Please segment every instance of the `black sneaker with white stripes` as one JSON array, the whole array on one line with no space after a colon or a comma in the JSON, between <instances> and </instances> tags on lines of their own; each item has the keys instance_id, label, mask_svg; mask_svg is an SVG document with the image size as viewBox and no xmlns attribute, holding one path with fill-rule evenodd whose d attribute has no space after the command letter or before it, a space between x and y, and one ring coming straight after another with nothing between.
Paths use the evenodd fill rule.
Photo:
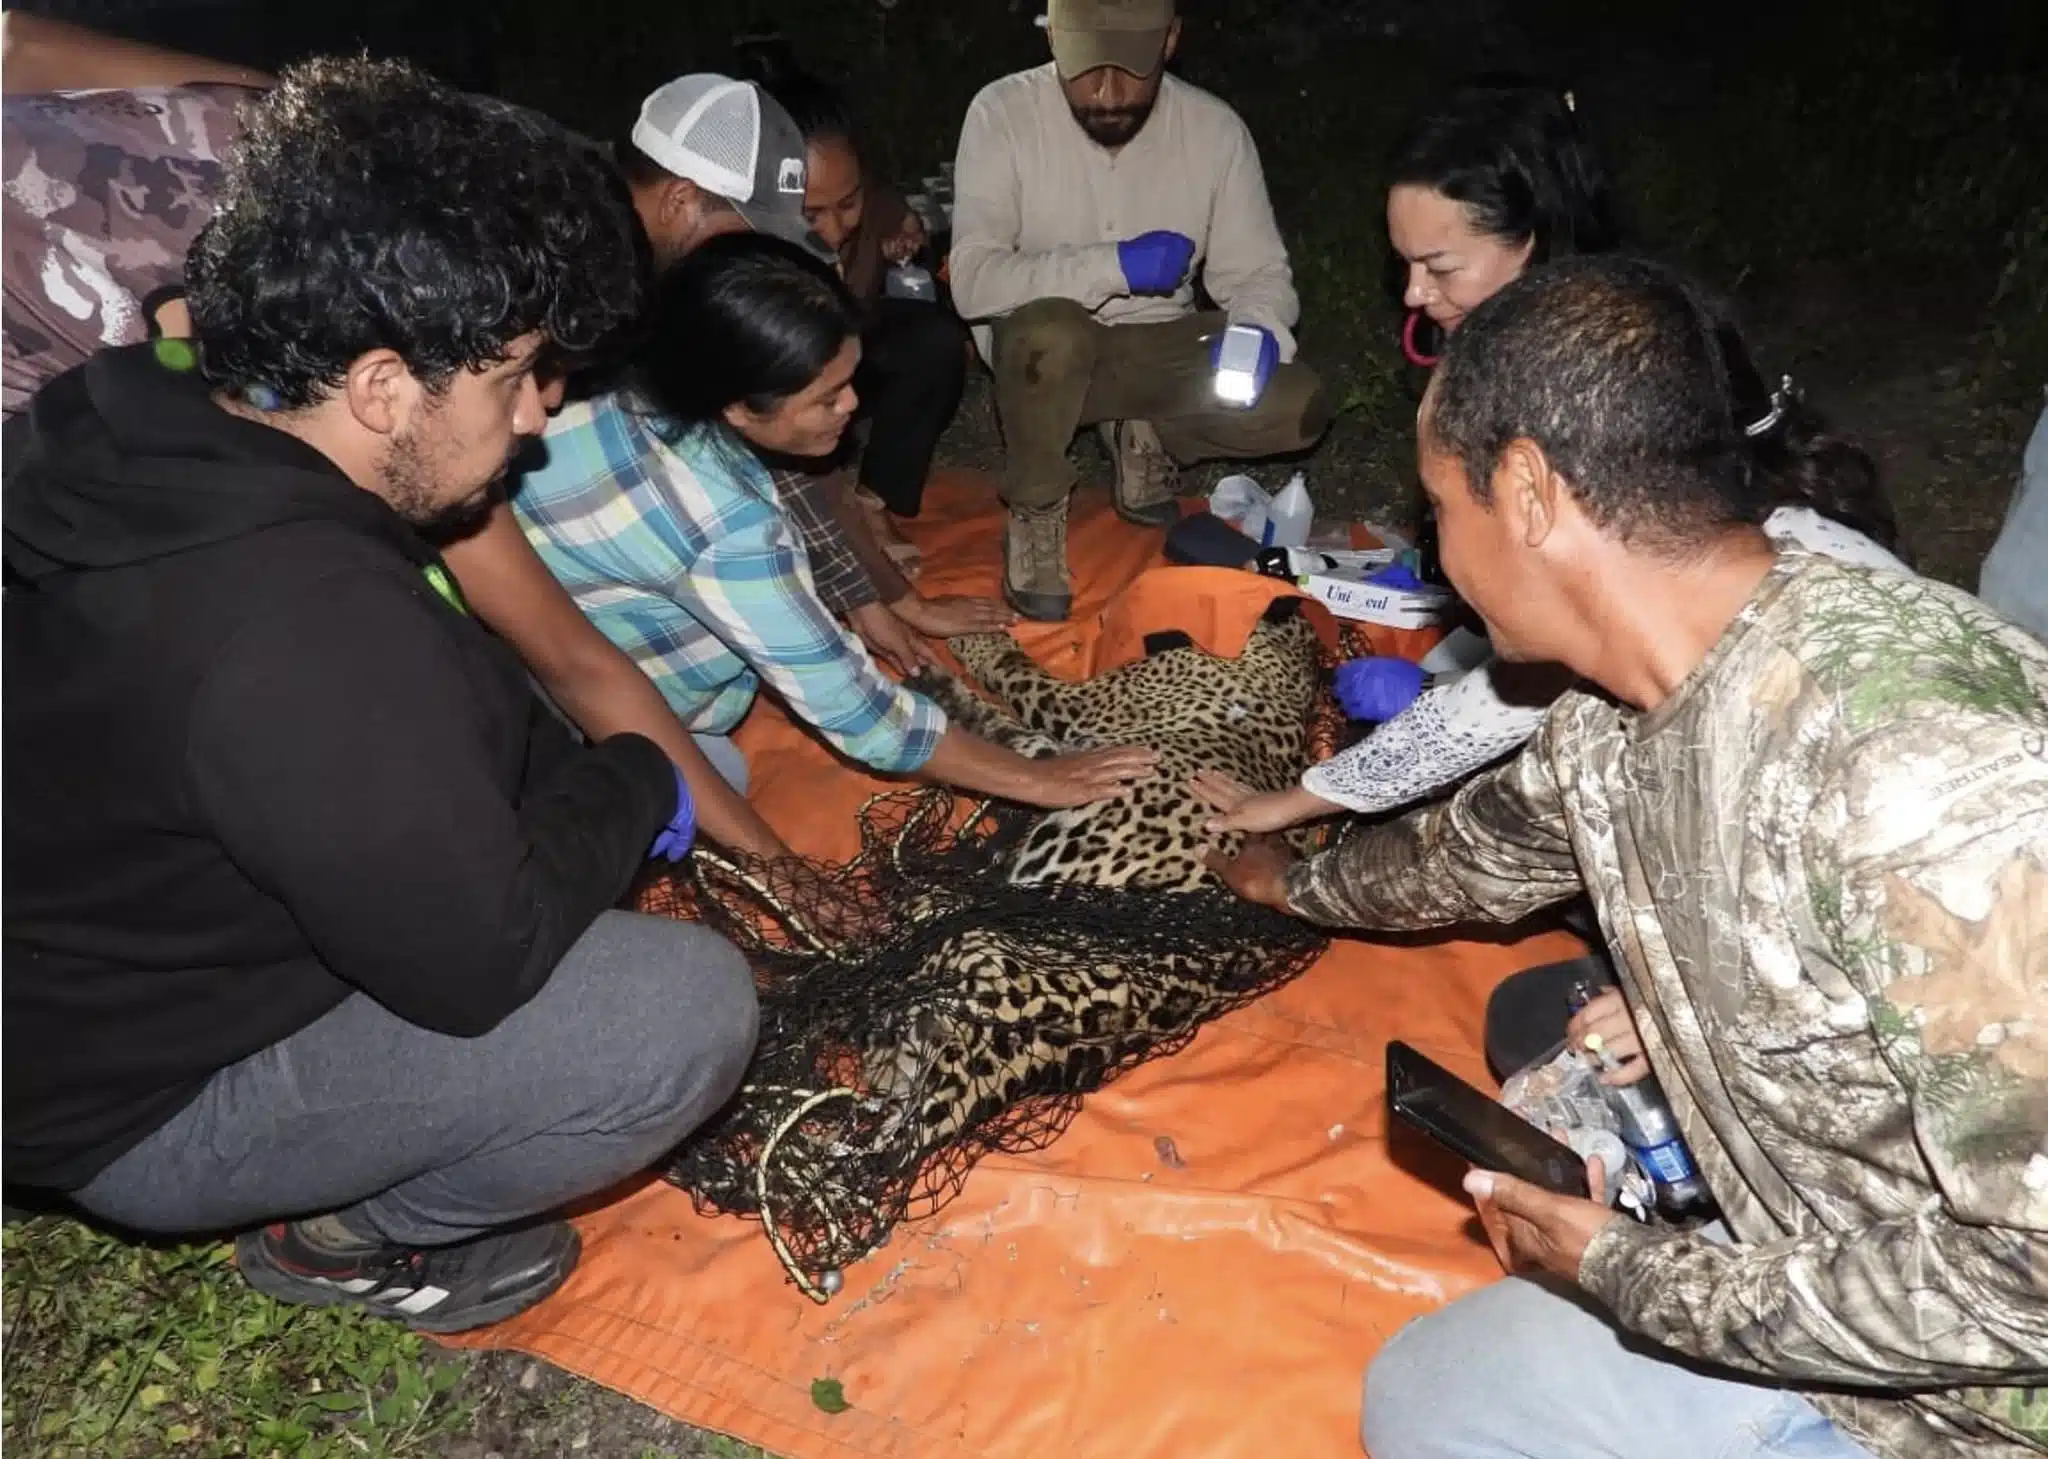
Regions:
<instances>
[{"instance_id":1,"label":"black sneaker with white stripes","mask_svg":"<svg viewBox=\"0 0 2048 1459\"><path fill-rule=\"evenodd\" d=\"M428 1333L455 1333L494 1323L519 1313L559 1288L574 1268L580 1255L580 1238L566 1221L555 1222L490 1234L452 1246L431 1248L376 1245L340 1250L311 1239L298 1222L277 1224L242 1234L236 1241L237 1265L250 1287L278 1301L311 1306L351 1305Z\"/></svg>"}]
</instances>

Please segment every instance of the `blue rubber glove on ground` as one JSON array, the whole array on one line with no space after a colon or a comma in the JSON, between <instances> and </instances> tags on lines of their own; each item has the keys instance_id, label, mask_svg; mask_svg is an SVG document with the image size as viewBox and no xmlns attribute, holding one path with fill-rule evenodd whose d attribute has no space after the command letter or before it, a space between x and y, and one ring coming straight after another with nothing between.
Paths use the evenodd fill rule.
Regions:
<instances>
[{"instance_id":1,"label":"blue rubber glove on ground","mask_svg":"<svg viewBox=\"0 0 2048 1459\"><path fill-rule=\"evenodd\" d=\"M681 771L673 766L677 791L676 809L667 824L655 840L649 852L649 859L663 858L672 863L679 862L689 851L693 843L696 826L693 798Z\"/></svg>"},{"instance_id":2,"label":"blue rubber glove on ground","mask_svg":"<svg viewBox=\"0 0 2048 1459\"><path fill-rule=\"evenodd\" d=\"M1257 404L1279 363L1279 347L1277 339L1271 331L1262 326L1244 326L1256 328L1260 336L1260 347L1253 375L1253 392L1250 399L1242 403L1245 408ZM1228 331L1215 335L1211 350L1211 370L1219 365L1224 341Z\"/></svg>"},{"instance_id":3,"label":"blue rubber glove on ground","mask_svg":"<svg viewBox=\"0 0 2048 1459\"><path fill-rule=\"evenodd\" d=\"M1129 289L1134 294L1172 295L1186 278L1194 256L1195 243L1177 232L1157 230L1117 243L1118 258Z\"/></svg>"},{"instance_id":4,"label":"blue rubber glove on ground","mask_svg":"<svg viewBox=\"0 0 2048 1459\"><path fill-rule=\"evenodd\" d=\"M1333 690L1339 705L1351 719L1372 723L1384 722L1400 713L1420 694L1426 678L1419 665L1398 657L1364 657L1343 662L1335 671Z\"/></svg>"}]
</instances>

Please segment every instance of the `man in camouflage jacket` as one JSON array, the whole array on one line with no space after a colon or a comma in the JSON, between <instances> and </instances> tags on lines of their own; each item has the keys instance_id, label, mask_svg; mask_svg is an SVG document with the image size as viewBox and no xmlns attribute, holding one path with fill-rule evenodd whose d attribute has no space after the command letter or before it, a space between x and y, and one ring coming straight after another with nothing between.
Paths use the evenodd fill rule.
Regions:
<instances>
[{"instance_id":1,"label":"man in camouflage jacket","mask_svg":"<svg viewBox=\"0 0 2048 1459\"><path fill-rule=\"evenodd\" d=\"M1586 890L1596 905L1646 1052L1733 1237L1634 1223L1599 1206L1477 1171L1466 1181L1504 1263L1533 1277L1480 1291L1397 1335L1368 1375L1363 1431L1374 1459L1435 1455L1879 1455L1886 1459L1999 1459L2048 1448L2048 649L1958 590L1771 550L1756 531L1773 489L1716 353L1740 347L1679 279L1642 264L1607 258L1540 269L1467 320L1423 405L1422 460L1449 571L1508 656L1563 661L1593 686L1561 700L1524 753L1440 803L1297 864L1265 845L1219 867L1239 890L1327 925L1393 930L1515 919Z\"/></svg>"}]
</instances>

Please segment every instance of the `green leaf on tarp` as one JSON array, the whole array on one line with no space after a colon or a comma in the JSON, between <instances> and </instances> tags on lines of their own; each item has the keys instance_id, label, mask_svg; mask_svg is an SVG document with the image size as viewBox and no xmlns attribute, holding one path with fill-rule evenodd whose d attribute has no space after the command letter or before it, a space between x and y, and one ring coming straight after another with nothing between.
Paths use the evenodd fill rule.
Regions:
<instances>
[{"instance_id":1,"label":"green leaf on tarp","mask_svg":"<svg viewBox=\"0 0 2048 1459\"><path fill-rule=\"evenodd\" d=\"M813 1381L810 1391L812 1400L816 1407L827 1414L838 1414L852 1407L844 1395L843 1385L839 1380L831 1378L820 1378Z\"/></svg>"}]
</instances>

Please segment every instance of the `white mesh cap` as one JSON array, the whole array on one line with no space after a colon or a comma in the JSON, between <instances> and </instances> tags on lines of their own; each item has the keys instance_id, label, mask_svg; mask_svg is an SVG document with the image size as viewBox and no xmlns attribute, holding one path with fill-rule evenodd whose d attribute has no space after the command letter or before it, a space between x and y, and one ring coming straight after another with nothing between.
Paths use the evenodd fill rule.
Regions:
<instances>
[{"instance_id":1,"label":"white mesh cap","mask_svg":"<svg viewBox=\"0 0 2048 1459\"><path fill-rule=\"evenodd\" d=\"M811 231L802 213L806 181L805 141L784 109L755 84L708 73L685 75L658 88L646 98L631 136L632 144L663 169L730 201L752 228L796 242L825 257L830 253Z\"/></svg>"}]
</instances>

